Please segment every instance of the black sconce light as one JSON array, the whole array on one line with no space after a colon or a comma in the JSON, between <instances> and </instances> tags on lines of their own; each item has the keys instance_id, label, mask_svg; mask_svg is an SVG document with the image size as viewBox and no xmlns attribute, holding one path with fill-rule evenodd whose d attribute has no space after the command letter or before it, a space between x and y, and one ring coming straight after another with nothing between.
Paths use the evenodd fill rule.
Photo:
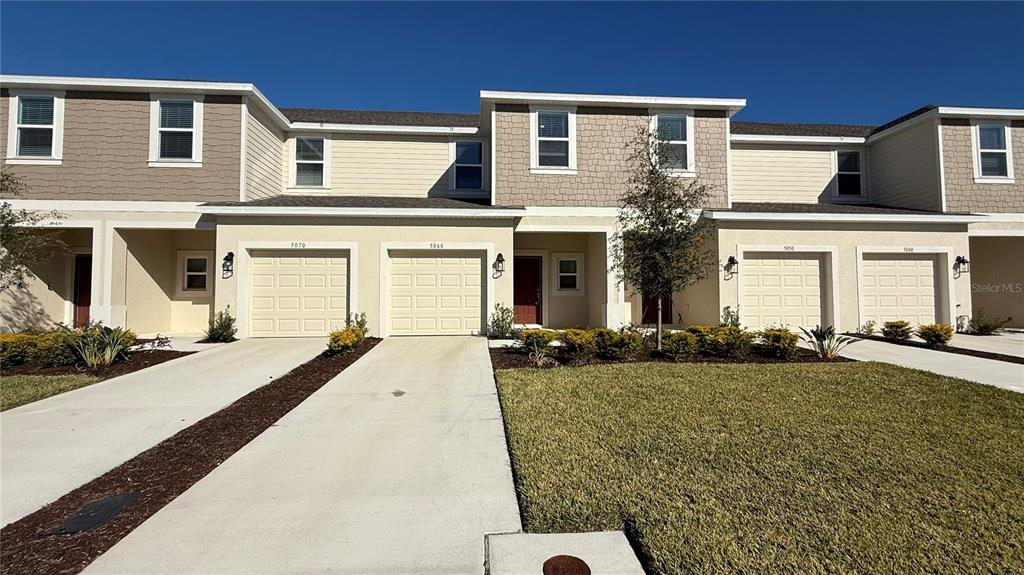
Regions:
<instances>
[{"instance_id":1,"label":"black sconce light","mask_svg":"<svg viewBox=\"0 0 1024 575\"><path fill-rule=\"evenodd\" d=\"M493 266L495 272L499 274L504 273L505 269L505 259L502 253L498 253Z\"/></svg>"},{"instance_id":2,"label":"black sconce light","mask_svg":"<svg viewBox=\"0 0 1024 575\"><path fill-rule=\"evenodd\" d=\"M970 261L966 257L961 255L956 257L954 261L954 270L960 273L965 273L970 271Z\"/></svg>"},{"instance_id":3,"label":"black sconce light","mask_svg":"<svg viewBox=\"0 0 1024 575\"><path fill-rule=\"evenodd\" d=\"M726 263L725 268L727 271L734 272L739 271L737 270L739 262L734 256L729 256Z\"/></svg>"},{"instance_id":4,"label":"black sconce light","mask_svg":"<svg viewBox=\"0 0 1024 575\"><path fill-rule=\"evenodd\" d=\"M223 258L222 266L222 270L226 278L233 272L233 262L235 257L233 252L229 251Z\"/></svg>"}]
</instances>

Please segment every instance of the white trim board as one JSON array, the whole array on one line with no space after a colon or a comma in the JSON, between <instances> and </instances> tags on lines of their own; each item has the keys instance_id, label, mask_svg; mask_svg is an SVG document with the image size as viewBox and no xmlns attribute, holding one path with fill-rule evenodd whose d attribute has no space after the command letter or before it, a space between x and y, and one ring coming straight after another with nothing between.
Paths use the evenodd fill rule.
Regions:
<instances>
[{"instance_id":1,"label":"white trim board","mask_svg":"<svg viewBox=\"0 0 1024 575\"><path fill-rule=\"evenodd\" d=\"M702 98L680 97L613 95L569 93L557 93L481 90L479 99L500 102L572 103L598 105L636 106L641 107L660 106L683 107L706 109L727 109L731 115L746 106L746 99L724 98Z\"/></svg>"},{"instance_id":2,"label":"white trim board","mask_svg":"<svg viewBox=\"0 0 1024 575\"><path fill-rule=\"evenodd\" d=\"M171 212L196 213L201 202L153 201L117 200L42 200L20 199L4 199L15 209L46 211L56 210L61 211L98 211L121 212Z\"/></svg>"},{"instance_id":3,"label":"white trim board","mask_svg":"<svg viewBox=\"0 0 1024 575\"><path fill-rule=\"evenodd\" d=\"M276 215L321 216L372 217L403 217L458 218L514 218L526 216L526 210L517 208L499 209L488 209L458 208L454 209L436 208L374 208L352 207L342 208L320 207L308 207L240 206L198 206L198 212L204 214L229 215Z\"/></svg>"},{"instance_id":4,"label":"white trim board","mask_svg":"<svg viewBox=\"0 0 1024 575\"><path fill-rule=\"evenodd\" d=\"M987 216L972 214L968 215L946 214L923 215L885 214L849 214L827 213L786 213L764 212L727 212L710 210L704 212L704 216L714 220L727 221L775 221L798 222L839 222L862 223L930 223L939 224L962 223L977 223L989 221Z\"/></svg>"},{"instance_id":5,"label":"white trim board","mask_svg":"<svg viewBox=\"0 0 1024 575\"><path fill-rule=\"evenodd\" d=\"M868 138L851 136L804 136L782 135L738 134L731 134L729 138L730 142L745 143L801 144L862 144L866 142Z\"/></svg>"},{"instance_id":6,"label":"white trim board","mask_svg":"<svg viewBox=\"0 0 1024 575\"><path fill-rule=\"evenodd\" d=\"M736 255L740 268L736 278L736 296L737 308L741 307L743 294L742 285L742 277L745 258L747 252L767 252L785 254L820 254L825 256L824 263L828 269L822 270L826 284L824 287L829 291L826 297L825 315L838 332L840 328L840 309L838 295L839 278L838 273L838 258L839 248L835 245L810 245L738 244L736 248ZM824 316L821 321L826 321Z\"/></svg>"},{"instance_id":7,"label":"white trim board","mask_svg":"<svg viewBox=\"0 0 1024 575\"><path fill-rule=\"evenodd\" d=\"M479 128L473 127L421 126L360 124L340 124L305 122L296 122L289 125L289 131L321 132L367 133L380 134L405 134L428 135L474 135L479 132Z\"/></svg>"}]
</instances>

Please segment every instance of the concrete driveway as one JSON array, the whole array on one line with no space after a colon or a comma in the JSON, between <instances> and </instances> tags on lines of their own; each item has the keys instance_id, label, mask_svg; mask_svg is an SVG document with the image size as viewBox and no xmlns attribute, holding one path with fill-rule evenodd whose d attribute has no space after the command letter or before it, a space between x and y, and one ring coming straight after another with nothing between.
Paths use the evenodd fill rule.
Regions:
<instances>
[{"instance_id":1,"label":"concrete driveway","mask_svg":"<svg viewBox=\"0 0 1024 575\"><path fill-rule=\"evenodd\" d=\"M0 416L0 519L4 525L23 517L229 404L247 393L312 358L324 348L324 339L252 339L221 346L3 412Z\"/></svg>"},{"instance_id":2,"label":"concrete driveway","mask_svg":"<svg viewBox=\"0 0 1024 575\"><path fill-rule=\"evenodd\" d=\"M95 561L85 573L352 573L482 574L484 533L518 531L521 527L486 340L469 337L388 338Z\"/></svg>"}]
</instances>

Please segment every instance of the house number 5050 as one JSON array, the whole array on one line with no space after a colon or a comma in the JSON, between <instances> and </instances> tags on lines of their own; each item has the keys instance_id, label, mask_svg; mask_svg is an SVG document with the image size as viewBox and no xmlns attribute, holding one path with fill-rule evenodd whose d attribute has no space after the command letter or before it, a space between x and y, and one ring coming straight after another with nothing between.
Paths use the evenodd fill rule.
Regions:
<instances>
[{"instance_id":1,"label":"house number 5050","mask_svg":"<svg viewBox=\"0 0 1024 575\"><path fill-rule=\"evenodd\" d=\"M428 246L432 249L442 249L446 246L445 245L444 243L437 243L431 242Z\"/></svg>"}]
</instances>

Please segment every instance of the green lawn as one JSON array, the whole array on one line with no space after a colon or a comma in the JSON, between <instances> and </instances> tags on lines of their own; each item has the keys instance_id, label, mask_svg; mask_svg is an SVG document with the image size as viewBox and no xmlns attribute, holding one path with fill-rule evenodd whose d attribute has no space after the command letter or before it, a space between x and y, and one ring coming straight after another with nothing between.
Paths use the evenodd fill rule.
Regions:
<instances>
[{"instance_id":1,"label":"green lawn","mask_svg":"<svg viewBox=\"0 0 1024 575\"><path fill-rule=\"evenodd\" d=\"M629 523L651 573L1024 573L1024 395L919 371L872 363L748 365L642 363L496 372L525 527L528 532L575 532L618 529Z\"/></svg>"},{"instance_id":2,"label":"green lawn","mask_svg":"<svg viewBox=\"0 0 1024 575\"><path fill-rule=\"evenodd\" d=\"M18 375L0 377L0 411L9 409L48 397L69 391L98 382L100 378L88 375L63 375L53 376Z\"/></svg>"}]
</instances>

